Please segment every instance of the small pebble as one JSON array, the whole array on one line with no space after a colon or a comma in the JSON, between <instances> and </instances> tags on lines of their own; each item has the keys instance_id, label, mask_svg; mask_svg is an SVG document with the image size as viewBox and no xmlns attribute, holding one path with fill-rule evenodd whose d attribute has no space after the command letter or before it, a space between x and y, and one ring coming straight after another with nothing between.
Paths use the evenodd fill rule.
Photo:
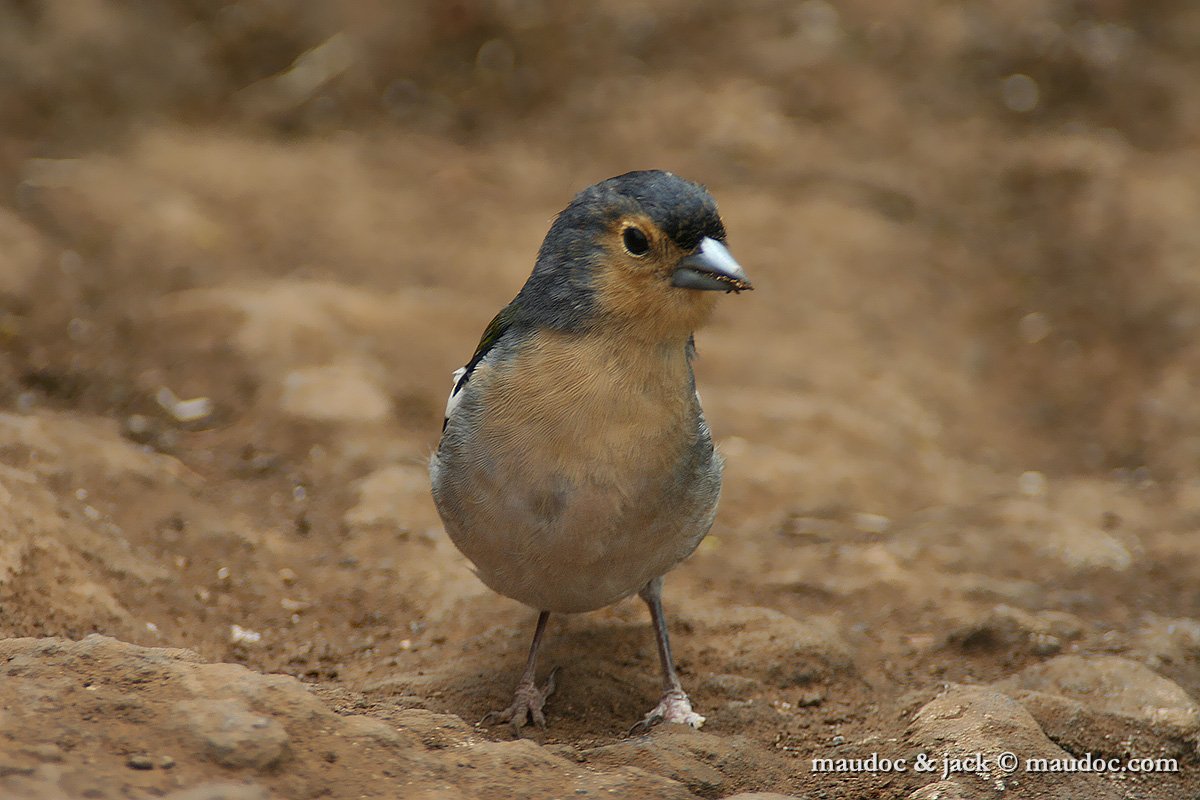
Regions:
<instances>
[{"instance_id":1,"label":"small pebble","mask_svg":"<svg viewBox=\"0 0 1200 800\"><path fill-rule=\"evenodd\" d=\"M83 341L87 339L92 328L91 322L78 318L73 318L68 324L68 335L74 341Z\"/></svg>"},{"instance_id":2,"label":"small pebble","mask_svg":"<svg viewBox=\"0 0 1200 800\"><path fill-rule=\"evenodd\" d=\"M133 769L142 770L150 770L154 768L154 763L150 757L143 755L134 755L129 758L127 762L127 766Z\"/></svg>"},{"instance_id":3,"label":"small pebble","mask_svg":"<svg viewBox=\"0 0 1200 800\"><path fill-rule=\"evenodd\" d=\"M155 398L159 405L178 422L185 423L194 423L203 421L209 418L214 412L214 404L208 397L200 397L188 399L180 399L166 386L159 388Z\"/></svg>"},{"instance_id":4,"label":"small pebble","mask_svg":"<svg viewBox=\"0 0 1200 800\"><path fill-rule=\"evenodd\" d=\"M157 432L152 418L139 414L131 414L124 421L123 432L126 437L140 444L146 444L152 442Z\"/></svg>"},{"instance_id":5,"label":"small pebble","mask_svg":"<svg viewBox=\"0 0 1200 800\"><path fill-rule=\"evenodd\" d=\"M1049 634L1035 634L1031 636L1031 648L1033 653L1038 656L1049 656L1058 654L1062 649L1063 645L1059 638Z\"/></svg>"},{"instance_id":6,"label":"small pebble","mask_svg":"<svg viewBox=\"0 0 1200 800\"><path fill-rule=\"evenodd\" d=\"M1047 481L1043 473L1036 471L1026 471L1019 476L1018 481L1018 487L1020 492L1024 495L1030 497L1036 497L1045 496L1047 489Z\"/></svg>"},{"instance_id":7,"label":"small pebble","mask_svg":"<svg viewBox=\"0 0 1200 800\"><path fill-rule=\"evenodd\" d=\"M1035 344L1046 338L1052 332L1052 327L1046 315L1040 312L1032 312L1022 317L1018 324L1019 335L1027 344Z\"/></svg>"},{"instance_id":8,"label":"small pebble","mask_svg":"<svg viewBox=\"0 0 1200 800\"><path fill-rule=\"evenodd\" d=\"M262 634L256 631L244 628L236 624L230 625L230 642L234 644L244 643L251 644L259 642L262 638Z\"/></svg>"},{"instance_id":9,"label":"small pebble","mask_svg":"<svg viewBox=\"0 0 1200 800\"><path fill-rule=\"evenodd\" d=\"M1002 101L1007 108L1017 113L1028 113L1034 110L1039 102L1039 86L1030 76L1023 74L1012 74L1002 80L1000 90Z\"/></svg>"},{"instance_id":10,"label":"small pebble","mask_svg":"<svg viewBox=\"0 0 1200 800\"><path fill-rule=\"evenodd\" d=\"M882 515L869 513L857 513L853 515L853 523L855 528L862 532L880 534L885 533L891 526L891 520L887 517Z\"/></svg>"},{"instance_id":11,"label":"small pebble","mask_svg":"<svg viewBox=\"0 0 1200 800\"><path fill-rule=\"evenodd\" d=\"M160 768L165 769L170 769L174 767L176 763L174 759L170 756L164 756L160 759L159 764Z\"/></svg>"}]
</instances>

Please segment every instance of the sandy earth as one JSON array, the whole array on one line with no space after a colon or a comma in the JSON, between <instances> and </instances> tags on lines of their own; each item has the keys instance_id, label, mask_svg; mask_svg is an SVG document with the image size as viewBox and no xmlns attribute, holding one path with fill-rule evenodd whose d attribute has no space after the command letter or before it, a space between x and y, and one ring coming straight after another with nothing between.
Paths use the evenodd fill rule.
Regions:
<instances>
[{"instance_id":1,"label":"sandy earth","mask_svg":"<svg viewBox=\"0 0 1200 800\"><path fill-rule=\"evenodd\" d=\"M0 3L0 177L0 521L0 795L6 798L721 797L756 791L811 798L1194 798L1200 794L1200 217L1200 12L1188 1L773 3L559 3L145 3ZM551 622L541 663L562 666L546 729L521 740L474 722L509 699L536 614L483 588L443 534L429 497L425 463L437 440L446 390L490 316L518 290L552 215L591 181L643 166L667 168L710 185L756 292L726 299L699 340L699 387L727 467L721 510L710 538L667 582L666 600L680 673L707 725L624 735L656 699L658 664L640 602ZM1025 759L1159 758L1158 772L1029 772Z\"/></svg>"}]
</instances>

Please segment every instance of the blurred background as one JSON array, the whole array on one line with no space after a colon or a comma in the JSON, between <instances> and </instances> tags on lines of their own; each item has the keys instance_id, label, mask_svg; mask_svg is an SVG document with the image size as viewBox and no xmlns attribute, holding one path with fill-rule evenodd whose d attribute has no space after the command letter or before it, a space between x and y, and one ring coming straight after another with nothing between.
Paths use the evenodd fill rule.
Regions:
<instances>
[{"instance_id":1,"label":"blurred background","mask_svg":"<svg viewBox=\"0 0 1200 800\"><path fill-rule=\"evenodd\" d=\"M554 3L531 0L408 2L0 1L0 443L0 632L7 636L107 635L295 675L331 691L356 692L368 708L421 707L474 720L507 692L523 652L529 613L485 592L445 540L429 499L424 463L437 440L450 373L466 360L487 320L519 290L550 220L581 187L631 169L664 168L709 186L756 292L723 300L710 328L698 334L700 387L727 469L721 516L702 550L668 582L668 605L688 606L679 657L715 732L737 732L776 759L854 730L904 736L904 724L870 718L949 681L993 682L1066 652L1122 654L1151 667L1195 696L1200 686L1200 340L1200 6L1186 0L905 0ZM577 667L552 713L551 739L565 747L612 743L654 695L653 654L638 606L559 622L557 655ZM782 657L755 638L735 664L722 644L746 625L720 616L728 604L769 610L772 625L821 619L845 640ZM755 783L781 790L829 785L746 755L706 797ZM818 663L804 681L769 671L776 657ZM727 672L750 676L736 692L705 680ZM828 697L812 683L847 681Z\"/></svg>"}]
</instances>

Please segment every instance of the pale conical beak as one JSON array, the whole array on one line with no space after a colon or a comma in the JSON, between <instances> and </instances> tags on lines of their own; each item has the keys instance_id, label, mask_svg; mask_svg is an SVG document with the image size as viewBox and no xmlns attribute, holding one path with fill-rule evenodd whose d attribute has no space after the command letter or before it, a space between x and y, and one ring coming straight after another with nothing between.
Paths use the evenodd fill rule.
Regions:
<instances>
[{"instance_id":1,"label":"pale conical beak","mask_svg":"<svg viewBox=\"0 0 1200 800\"><path fill-rule=\"evenodd\" d=\"M753 288L745 273L724 244L714 239L707 237L702 240L697 252L682 259L672 275L672 284L676 287L699 290L714 290L738 292Z\"/></svg>"}]
</instances>

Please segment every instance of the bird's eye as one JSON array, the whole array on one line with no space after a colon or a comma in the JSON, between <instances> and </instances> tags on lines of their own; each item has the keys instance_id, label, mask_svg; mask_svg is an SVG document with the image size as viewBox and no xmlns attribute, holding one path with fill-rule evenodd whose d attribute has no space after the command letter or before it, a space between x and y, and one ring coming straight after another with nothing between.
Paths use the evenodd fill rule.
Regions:
<instances>
[{"instance_id":1,"label":"bird's eye","mask_svg":"<svg viewBox=\"0 0 1200 800\"><path fill-rule=\"evenodd\" d=\"M631 255L638 256L644 255L650 250L650 245L647 237L643 231L636 227L627 227L623 234L623 243L625 248Z\"/></svg>"}]
</instances>

